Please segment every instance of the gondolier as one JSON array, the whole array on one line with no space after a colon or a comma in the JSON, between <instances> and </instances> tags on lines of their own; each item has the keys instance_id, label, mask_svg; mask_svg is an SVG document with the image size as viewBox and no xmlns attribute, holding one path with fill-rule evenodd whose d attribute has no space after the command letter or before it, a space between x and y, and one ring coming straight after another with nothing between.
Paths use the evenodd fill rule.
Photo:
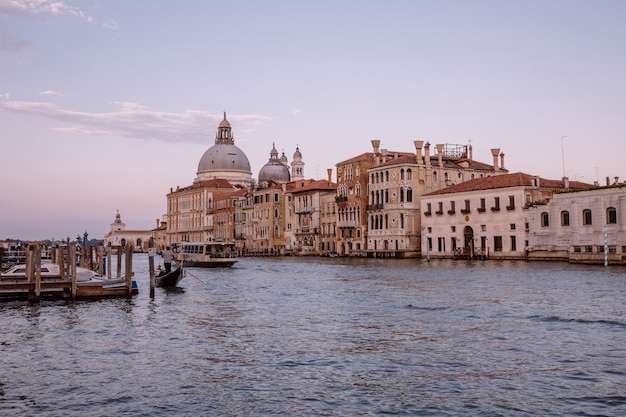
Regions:
<instances>
[{"instance_id":1,"label":"gondolier","mask_svg":"<svg viewBox=\"0 0 626 417\"><path fill-rule=\"evenodd\" d=\"M165 251L162 252L162 256L165 268L165 272L168 273L171 271L171 267L173 258L173 253L170 248L171 247L167 246Z\"/></svg>"}]
</instances>

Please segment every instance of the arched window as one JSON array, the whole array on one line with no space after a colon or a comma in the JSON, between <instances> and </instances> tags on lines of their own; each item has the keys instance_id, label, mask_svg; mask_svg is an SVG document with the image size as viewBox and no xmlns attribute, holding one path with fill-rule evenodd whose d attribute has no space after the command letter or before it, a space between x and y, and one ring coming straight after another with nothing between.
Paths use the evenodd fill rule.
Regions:
<instances>
[{"instance_id":1,"label":"arched window","mask_svg":"<svg viewBox=\"0 0 626 417\"><path fill-rule=\"evenodd\" d=\"M562 211L561 214L561 226L570 226L570 221L569 212L567 211Z\"/></svg>"},{"instance_id":2,"label":"arched window","mask_svg":"<svg viewBox=\"0 0 626 417\"><path fill-rule=\"evenodd\" d=\"M279 210L276 208L274 212L275 219L276 218L280 217L279 216Z\"/></svg>"},{"instance_id":3,"label":"arched window","mask_svg":"<svg viewBox=\"0 0 626 417\"><path fill-rule=\"evenodd\" d=\"M401 169L400 172L400 179L403 180L405 179L405 173L404 169Z\"/></svg>"},{"instance_id":4,"label":"arched window","mask_svg":"<svg viewBox=\"0 0 626 417\"><path fill-rule=\"evenodd\" d=\"M433 172L432 177L434 182L438 181L437 180L437 172Z\"/></svg>"},{"instance_id":5,"label":"arched window","mask_svg":"<svg viewBox=\"0 0 626 417\"><path fill-rule=\"evenodd\" d=\"M404 202L404 189L401 187L399 191L399 194L400 202Z\"/></svg>"},{"instance_id":6,"label":"arched window","mask_svg":"<svg viewBox=\"0 0 626 417\"><path fill-rule=\"evenodd\" d=\"M278 225L275 225L274 230L274 237L279 237L280 235L280 233Z\"/></svg>"},{"instance_id":7,"label":"arched window","mask_svg":"<svg viewBox=\"0 0 626 417\"><path fill-rule=\"evenodd\" d=\"M546 212L542 212L541 215L541 227L549 227L549 214Z\"/></svg>"},{"instance_id":8,"label":"arched window","mask_svg":"<svg viewBox=\"0 0 626 417\"><path fill-rule=\"evenodd\" d=\"M411 202L413 201L412 188L410 187L408 187L406 193L406 200L407 202Z\"/></svg>"},{"instance_id":9,"label":"arched window","mask_svg":"<svg viewBox=\"0 0 626 417\"><path fill-rule=\"evenodd\" d=\"M608 207L606 211L606 223L609 224L617 224L617 212L615 208L613 207Z\"/></svg>"},{"instance_id":10,"label":"arched window","mask_svg":"<svg viewBox=\"0 0 626 417\"><path fill-rule=\"evenodd\" d=\"M400 215L400 228L403 229L404 229L404 215L402 212Z\"/></svg>"},{"instance_id":11,"label":"arched window","mask_svg":"<svg viewBox=\"0 0 626 417\"><path fill-rule=\"evenodd\" d=\"M409 167L409 169L407 169L407 180L412 180L412 171Z\"/></svg>"},{"instance_id":12,"label":"arched window","mask_svg":"<svg viewBox=\"0 0 626 417\"><path fill-rule=\"evenodd\" d=\"M385 203L389 203L389 190L387 189L385 189L385 196L384 201Z\"/></svg>"},{"instance_id":13,"label":"arched window","mask_svg":"<svg viewBox=\"0 0 626 417\"><path fill-rule=\"evenodd\" d=\"M388 183L389 179L389 171L385 171L385 181L387 181Z\"/></svg>"},{"instance_id":14,"label":"arched window","mask_svg":"<svg viewBox=\"0 0 626 417\"><path fill-rule=\"evenodd\" d=\"M583 225L592 225L592 213L590 209L586 209L582 211L583 217Z\"/></svg>"}]
</instances>

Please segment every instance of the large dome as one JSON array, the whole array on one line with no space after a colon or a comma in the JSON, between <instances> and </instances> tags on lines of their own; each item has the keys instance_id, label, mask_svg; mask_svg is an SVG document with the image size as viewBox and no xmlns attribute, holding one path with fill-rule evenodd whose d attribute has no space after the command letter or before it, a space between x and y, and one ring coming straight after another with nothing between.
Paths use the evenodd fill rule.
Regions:
<instances>
[{"instance_id":1,"label":"large dome","mask_svg":"<svg viewBox=\"0 0 626 417\"><path fill-rule=\"evenodd\" d=\"M246 172L251 174L251 169L249 161L247 157L243 151L235 145L223 144L216 144L209 148L203 155L198 165L198 174L216 171L237 171Z\"/></svg>"},{"instance_id":2,"label":"large dome","mask_svg":"<svg viewBox=\"0 0 626 417\"><path fill-rule=\"evenodd\" d=\"M270 155L270 160L260 169L258 181L259 181L259 185L268 185L272 181L282 183L290 182L290 174L289 169L278 157L278 153L274 145Z\"/></svg>"},{"instance_id":3,"label":"large dome","mask_svg":"<svg viewBox=\"0 0 626 417\"><path fill-rule=\"evenodd\" d=\"M226 114L224 112L224 119L220 122L216 136L215 144L206 151L201 158L198 167L196 182L215 179L225 179L235 185L248 186L252 181L252 174L249 160L243 151L235 145L230 124L226 118Z\"/></svg>"}]
</instances>

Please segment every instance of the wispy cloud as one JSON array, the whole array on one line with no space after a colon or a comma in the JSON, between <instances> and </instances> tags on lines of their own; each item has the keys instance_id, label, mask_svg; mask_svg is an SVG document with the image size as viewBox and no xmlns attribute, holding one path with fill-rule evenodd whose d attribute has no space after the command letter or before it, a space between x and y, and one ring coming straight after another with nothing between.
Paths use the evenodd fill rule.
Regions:
<instances>
[{"instance_id":1,"label":"wispy cloud","mask_svg":"<svg viewBox=\"0 0 626 417\"><path fill-rule=\"evenodd\" d=\"M80 9L69 4L65 1L61 0L0 0L0 13L7 15L43 15L70 16L75 17L88 22L93 22L93 18L87 15Z\"/></svg>"},{"instance_id":2,"label":"wispy cloud","mask_svg":"<svg viewBox=\"0 0 626 417\"><path fill-rule=\"evenodd\" d=\"M81 112L64 109L54 104L46 102L6 101L0 103L0 110L27 115L43 117L67 123L68 126L53 128L57 131L68 133L79 133L89 135L108 135L147 140L158 140L171 143L189 142L196 143L207 143L207 137L211 137L216 125L223 119L223 114L211 114L207 112L195 110L188 110L181 113L152 111L137 103L129 102L116 102L119 107L117 111L98 113ZM229 121L243 125L242 130L246 127L261 125L269 119L265 116L257 115L227 115ZM8 100L8 94L4 97Z\"/></svg>"},{"instance_id":3,"label":"wispy cloud","mask_svg":"<svg viewBox=\"0 0 626 417\"><path fill-rule=\"evenodd\" d=\"M39 93L40 96L49 96L60 97L64 97L63 95L55 91L51 90L46 90Z\"/></svg>"},{"instance_id":4,"label":"wispy cloud","mask_svg":"<svg viewBox=\"0 0 626 417\"><path fill-rule=\"evenodd\" d=\"M299 114L303 112L302 111L301 109L295 109L295 108L290 110L290 114L294 116L299 115Z\"/></svg>"}]
</instances>

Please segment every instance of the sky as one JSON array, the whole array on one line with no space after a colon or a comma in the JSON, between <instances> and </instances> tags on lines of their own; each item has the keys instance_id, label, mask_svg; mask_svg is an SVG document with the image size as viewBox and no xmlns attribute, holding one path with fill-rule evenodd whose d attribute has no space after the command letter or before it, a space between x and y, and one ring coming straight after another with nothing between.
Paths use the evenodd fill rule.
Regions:
<instances>
[{"instance_id":1,"label":"sky","mask_svg":"<svg viewBox=\"0 0 626 417\"><path fill-rule=\"evenodd\" d=\"M273 144L291 160L297 145L302 153L306 178L326 179L326 170L345 160L371 150L371 139L381 140L381 148L414 153L413 140L472 145L474 159L491 164L491 148L499 148L505 155L505 168L553 179L567 177L584 182L604 184L607 176L626 179L623 161L626 143L626 1L596 0L482 0L297 1L23 0L0 0L0 239L73 239L87 231L90 238L101 239L108 232L118 210L128 229L152 229L166 212L166 195L172 187L192 185L202 155L214 142L218 124L226 111L238 147L249 157L254 177L268 160Z\"/></svg>"}]
</instances>

